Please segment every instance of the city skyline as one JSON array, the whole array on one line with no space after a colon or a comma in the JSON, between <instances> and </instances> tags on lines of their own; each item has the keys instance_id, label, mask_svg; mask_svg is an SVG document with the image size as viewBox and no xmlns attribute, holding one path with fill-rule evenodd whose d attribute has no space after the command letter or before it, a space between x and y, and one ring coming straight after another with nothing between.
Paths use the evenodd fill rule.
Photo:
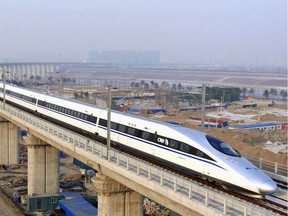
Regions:
<instances>
[{"instance_id":1,"label":"city skyline","mask_svg":"<svg viewBox=\"0 0 288 216\"><path fill-rule=\"evenodd\" d=\"M186 0L176 1L135 1L127 0L123 3L115 0L101 1L83 0L43 1L29 0L22 2L13 0L3 2L0 9L0 23L3 30L1 36L0 62L55 61L89 61L89 50L127 50L137 52L143 52L151 50L155 50L161 53L160 63L213 64L229 65L278 66L287 66L287 2L283 0L276 1L264 0L242 1L238 0L234 1L223 0L216 2L211 0L203 1L196 0L190 1Z\"/></svg>"}]
</instances>

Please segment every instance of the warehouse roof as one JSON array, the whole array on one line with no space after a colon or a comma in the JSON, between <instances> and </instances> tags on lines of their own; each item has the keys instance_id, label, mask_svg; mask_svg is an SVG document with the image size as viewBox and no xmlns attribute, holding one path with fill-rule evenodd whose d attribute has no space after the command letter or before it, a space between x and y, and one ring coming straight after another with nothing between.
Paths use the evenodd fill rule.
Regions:
<instances>
[{"instance_id":1,"label":"warehouse roof","mask_svg":"<svg viewBox=\"0 0 288 216\"><path fill-rule=\"evenodd\" d=\"M97 208L96 208L82 197L80 196L76 196L76 197L69 199L63 199L58 201L58 206L65 211L65 215L68 216L75 216L79 215L84 216L93 216L98 215ZM66 194L69 196L72 194Z\"/></svg>"},{"instance_id":2,"label":"warehouse roof","mask_svg":"<svg viewBox=\"0 0 288 216\"><path fill-rule=\"evenodd\" d=\"M281 125L280 123L274 122L266 122L262 123L252 124L242 125L232 126L228 128L235 129L249 129L253 128L268 127Z\"/></svg>"}]
</instances>

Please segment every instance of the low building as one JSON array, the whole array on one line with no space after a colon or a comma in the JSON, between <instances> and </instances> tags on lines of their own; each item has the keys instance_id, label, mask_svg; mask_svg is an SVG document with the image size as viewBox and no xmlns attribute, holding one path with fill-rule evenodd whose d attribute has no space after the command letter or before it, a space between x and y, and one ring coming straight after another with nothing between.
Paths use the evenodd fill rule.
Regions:
<instances>
[{"instance_id":1,"label":"low building","mask_svg":"<svg viewBox=\"0 0 288 216\"><path fill-rule=\"evenodd\" d=\"M280 130L282 129L282 125L281 123L273 122L266 122L262 123L252 124L242 125L230 126L229 129L251 129L268 130Z\"/></svg>"}]
</instances>

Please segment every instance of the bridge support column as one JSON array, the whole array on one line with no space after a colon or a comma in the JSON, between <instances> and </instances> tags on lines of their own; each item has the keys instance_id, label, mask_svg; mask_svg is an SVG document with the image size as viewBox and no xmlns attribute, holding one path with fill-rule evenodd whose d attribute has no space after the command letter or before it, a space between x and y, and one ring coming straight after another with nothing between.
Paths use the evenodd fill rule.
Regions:
<instances>
[{"instance_id":1,"label":"bridge support column","mask_svg":"<svg viewBox=\"0 0 288 216\"><path fill-rule=\"evenodd\" d=\"M15 125L12 123L1 117L0 118L0 164L6 164L4 165L13 164L19 164L19 128Z\"/></svg>"},{"instance_id":2,"label":"bridge support column","mask_svg":"<svg viewBox=\"0 0 288 216\"><path fill-rule=\"evenodd\" d=\"M97 173L96 176L91 179L93 183L96 188L98 199L98 215L112 215L127 216L142 215L143 197L142 195L132 190L110 178L104 175Z\"/></svg>"},{"instance_id":3,"label":"bridge support column","mask_svg":"<svg viewBox=\"0 0 288 216\"><path fill-rule=\"evenodd\" d=\"M59 192L59 160L58 149L57 149L32 135L29 135L24 137L25 144L27 145L28 153L28 195L32 196L35 195L39 195L47 193L51 194Z\"/></svg>"}]
</instances>

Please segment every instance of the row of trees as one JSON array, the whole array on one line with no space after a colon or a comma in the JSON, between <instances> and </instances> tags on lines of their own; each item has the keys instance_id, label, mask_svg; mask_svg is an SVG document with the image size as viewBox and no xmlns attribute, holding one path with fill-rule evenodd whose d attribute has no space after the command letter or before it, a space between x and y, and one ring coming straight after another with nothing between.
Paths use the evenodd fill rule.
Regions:
<instances>
[{"instance_id":1,"label":"row of trees","mask_svg":"<svg viewBox=\"0 0 288 216\"><path fill-rule=\"evenodd\" d=\"M281 99L286 99L287 97L287 90L282 90L279 92L274 88L269 89L271 90L265 89L263 93L263 97L267 99L271 99L272 97L272 99L279 98L279 96L283 98ZM255 92L253 88L252 88L248 90L248 89L244 87L244 88L241 89L241 94L244 99L247 96L255 96Z\"/></svg>"},{"instance_id":2,"label":"row of trees","mask_svg":"<svg viewBox=\"0 0 288 216\"><path fill-rule=\"evenodd\" d=\"M172 83L174 84L171 84L167 81L162 81L162 83L160 84L157 83L152 80L149 82L147 82L143 80L139 81L141 82L134 82L134 81L130 83L130 87L132 88L147 89L164 89L179 90L184 90L191 91L193 87L191 86L184 86L179 82L178 84Z\"/></svg>"},{"instance_id":3,"label":"row of trees","mask_svg":"<svg viewBox=\"0 0 288 216\"><path fill-rule=\"evenodd\" d=\"M269 98L271 98L271 96L274 100L278 95L277 89L275 89L271 88L270 90L266 89L263 93L263 96L268 99ZM282 98L282 99L286 99L287 97L287 90L281 90L280 93L279 93Z\"/></svg>"},{"instance_id":4,"label":"row of trees","mask_svg":"<svg viewBox=\"0 0 288 216\"><path fill-rule=\"evenodd\" d=\"M190 91L194 88L191 86L185 86L180 83L176 84L175 83L171 84L167 81L162 81L161 85L151 79L150 83L143 80L139 81L141 82L134 82L134 81L130 83L130 87L138 89L147 89L145 90L152 89L168 89L174 91ZM263 93L263 97L264 97L268 99L272 98L273 99L282 97L282 99L287 99L287 90L282 90L279 92L274 88L269 89L271 90L266 89ZM247 98L245 97L249 96L255 97L255 90L252 88L248 89L244 87L240 89L240 94L242 98ZM224 95L225 97L225 92Z\"/></svg>"}]
</instances>

